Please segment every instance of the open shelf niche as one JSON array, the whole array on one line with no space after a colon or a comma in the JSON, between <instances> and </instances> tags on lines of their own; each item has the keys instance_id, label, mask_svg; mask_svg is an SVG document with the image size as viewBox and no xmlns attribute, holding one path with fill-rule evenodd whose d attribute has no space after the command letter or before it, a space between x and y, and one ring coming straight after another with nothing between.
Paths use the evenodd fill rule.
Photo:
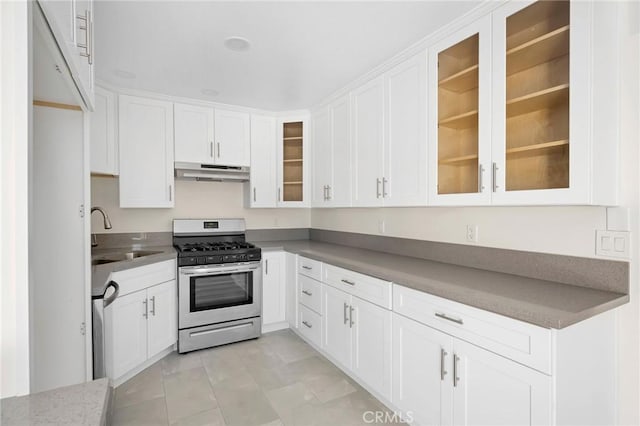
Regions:
<instances>
[{"instance_id":1,"label":"open shelf niche","mask_svg":"<svg viewBox=\"0 0 640 426\"><path fill-rule=\"evenodd\" d=\"M569 67L570 1L538 1L506 19L507 39L506 68L506 191L563 188L569 188Z\"/></svg>"},{"instance_id":2,"label":"open shelf niche","mask_svg":"<svg viewBox=\"0 0 640 426\"><path fill-rule=\"evenodd\" d=\"M471 193L478 192L478 128L479 46L479 35L476 34L438 53L438 194Z\"/></svg>"},{"instance_id":3,"label":"open shelf niche","mask_svg":"<svg viewBox=\"0 0 640 426\"><path fill-rule=\"evenodd\" d=\"M283 125L283 187L282 201L286 202L303 202L303 122L285 122Z\"/></svg>"}]
</instances>

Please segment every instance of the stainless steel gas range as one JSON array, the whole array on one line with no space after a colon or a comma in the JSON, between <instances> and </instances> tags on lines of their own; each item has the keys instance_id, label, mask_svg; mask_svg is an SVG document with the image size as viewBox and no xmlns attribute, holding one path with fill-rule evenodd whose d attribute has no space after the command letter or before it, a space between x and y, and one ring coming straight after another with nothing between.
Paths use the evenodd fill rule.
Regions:
<instances>
[{"instance_id":1,"label":"stainless steel gas range","mask_svg":"<svg viewBox=\"0 0 640 426\"><path fill-rule=\"evenodd\" d=\"M173 223L173 244L178 253L178 313L178 352L183 353L195 350L259 337L261 333L262 288L261 257L261 249L245 241L245 224L243 219L175 219Z\"/></svg>"}]
</instances>

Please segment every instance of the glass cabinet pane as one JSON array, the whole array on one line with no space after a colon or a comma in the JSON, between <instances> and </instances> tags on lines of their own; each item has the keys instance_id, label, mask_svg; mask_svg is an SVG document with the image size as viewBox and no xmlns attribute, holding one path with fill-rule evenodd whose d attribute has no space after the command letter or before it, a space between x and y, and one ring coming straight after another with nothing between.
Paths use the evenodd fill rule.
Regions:
<instances>
[{"instance_id":1,"label":"glass cabinet pane","mask_svg":"<svg viewBox=\"0 0 640 426\"><path fill-rule=\"evenodd\" d=\"M563 188L569 188L569 1L538 1L507 18L506 27L506 173L505 187L507 191Z\"/></svg>"},{"instance_id":2,"label":"glass cabinet pane","mask_svg":"<svg viewBox=\"0 0 640 426\"><path fill-rule=\"evenodd\" d=\"M289 122L283 124L283 188L282 201L286 202L291 201L303 201L303 122Z\"/></svg>"},{"instance_id":3,"label":"glass cabinet pane","mask_svg":"<svg viewBox=\"0 0 640 426\"><path fill-rule=\"evenodd\" d=\"M479 138L478 130L479 116L478 90L479 84L479 35L475 34L438 54L438 194L471 193L479 192L478 174L479 170L478 156Z\"/></svg>"}]
</instances>

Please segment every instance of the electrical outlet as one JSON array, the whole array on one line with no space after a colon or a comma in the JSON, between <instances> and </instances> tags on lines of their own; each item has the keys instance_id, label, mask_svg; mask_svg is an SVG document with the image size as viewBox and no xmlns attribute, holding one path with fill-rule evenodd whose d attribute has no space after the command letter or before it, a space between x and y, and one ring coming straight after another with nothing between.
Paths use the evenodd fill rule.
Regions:
<instances>
[{"instance_id":1,"label":"electrical outlet","mask_svg":"<svg viewBox=\"0 0 640 426\"><path fill-rule=\"evenodd\" d=\"M596 254L602 256L624 258L629 258L630 254L630 233L623 231L610 231L596 230Z\"/></svg>"},{"instance_id":2,"label":"electrical outlet","mask_svg":"<svg viewBox=\"0 0 640 426\"><path fill-rule=\"evenodd\" d=\"M378 221L378 230L380 234L384 234L386 231L386 221L383 219L382 219Z\"/></svg>"},{"instance_id":3,"label":"electrical outlet","mask_svg":"<svg viewBox=\"0 0 640 426\"><path fill-rule=\"evenodd\" d=\"M478 226L476 225L467 225L466 230L466 239L468 242L472 242L477 243L478 241Z\"/></svg>"}]
</instances>

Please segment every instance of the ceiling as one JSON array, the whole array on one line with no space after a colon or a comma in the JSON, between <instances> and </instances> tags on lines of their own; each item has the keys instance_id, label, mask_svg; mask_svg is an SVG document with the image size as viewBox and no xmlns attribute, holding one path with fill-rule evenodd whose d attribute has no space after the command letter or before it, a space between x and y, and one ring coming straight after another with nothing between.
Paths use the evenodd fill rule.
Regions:
<instances>
[{"instance_id":1,"label":"ceiling","mask_svg":"<svg viewBox=\"0 0 640 426\"><path fill-rule=\"evenodd\" d=\"M96 78L118 87L142 90L276 111L308 108L405 48L478 5L478 1L330 1L314 2L178 1L95 1ZM250 50L234 51L224 47L224 39L238 35L249 40Z\"/></svg>"}]
</instances>

